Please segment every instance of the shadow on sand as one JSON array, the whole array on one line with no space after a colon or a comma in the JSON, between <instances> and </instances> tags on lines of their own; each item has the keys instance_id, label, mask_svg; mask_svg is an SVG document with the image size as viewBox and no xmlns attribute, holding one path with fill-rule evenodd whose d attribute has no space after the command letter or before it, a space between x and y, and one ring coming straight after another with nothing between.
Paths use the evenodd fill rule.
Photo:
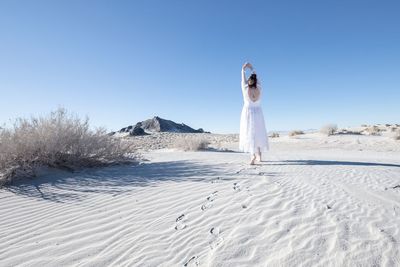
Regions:
<instances>
[{"instance_id":1,"label":"shadow on sand","mask_svg":"<svg viewBox=\"0 0 400 267\"><path fill-rule=\"evenodd\" d=\"M232 180L227 176L226 169L219 168L217 165L210 165L189 161L184 160L180 161L160 162L153 162L136 165L122 165L102 168L90 169L75 172L55 171L42 175L33 179L26 179L20 180L4 189L17 194L57 202L71 202L85 199L91 193L105 193L114 196L132 191L139 187L152 186L158 186L160 182L182 182L186 181L197 182L211 182L219 176L219 181L228 180Z\"/></svg>"},{"instance_id":2,"label":"shadow on sand","mask_svg":"<svg viewBox=\"0 0 400 267\"><path fill-rule=\"evenodd\" d=\"M354 166L368 166L387 167L400 167L400 165L398 164L385 163L367 162L363 162L341 161L335 161L315 160L287 160L283 161L265 161L260 165L319 165L326 166L333 165Z\"/></svg>"}]
</instances>

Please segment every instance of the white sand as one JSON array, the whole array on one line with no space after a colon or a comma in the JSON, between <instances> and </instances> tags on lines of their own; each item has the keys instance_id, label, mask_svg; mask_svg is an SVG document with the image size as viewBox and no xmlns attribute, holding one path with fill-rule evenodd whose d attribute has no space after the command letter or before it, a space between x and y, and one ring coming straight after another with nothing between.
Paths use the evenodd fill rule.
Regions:
<instances>
[{"instance_id":1,"label":"white sand","mask_svg":"<svg viewBox=\"0 0 400 267\"><path fill-rule=\"evenodd\" d=\"M32 181L28 180L7 190L0 190L0 266L184 266L312 266L400 266L400 186L400 143L387 137L345 136L323 137L317 134L308 134L297 138L285 137L271 140L272 150L261 164L254 166L247 165L249 156L241 153L215 152L184 152L165 150L149 152L144 155L150 160L138 166L113 167L74 173L48 173ZM237 143L230 143L232 149Z\"/></svg>"}]
</instances>

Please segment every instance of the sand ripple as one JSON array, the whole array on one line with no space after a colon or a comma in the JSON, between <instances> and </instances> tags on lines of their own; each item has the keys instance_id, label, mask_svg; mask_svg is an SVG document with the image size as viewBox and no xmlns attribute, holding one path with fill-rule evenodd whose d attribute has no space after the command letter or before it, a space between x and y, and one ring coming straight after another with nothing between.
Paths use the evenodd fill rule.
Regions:
<instances>
[{"instance_id":1,"label":"sand ripple","mask_svg":"<svg viewBox=\"0 0 400 267\"><path fill-rule=\"evenodd\" d=\"M151 161L139 166L117 167L74 173L51 173L33 181L28 181L0 192L0 266L212 266L400 266L400 189L396 187L400 182L400 163L375 153L343 156L340 152L327 154L320 151L315 153L303 154L273 152L268 155L267 162L254 166L246 166L247 155L236 153L197 152L152 152L147 155Z\"/></svg>"}]
</instances>

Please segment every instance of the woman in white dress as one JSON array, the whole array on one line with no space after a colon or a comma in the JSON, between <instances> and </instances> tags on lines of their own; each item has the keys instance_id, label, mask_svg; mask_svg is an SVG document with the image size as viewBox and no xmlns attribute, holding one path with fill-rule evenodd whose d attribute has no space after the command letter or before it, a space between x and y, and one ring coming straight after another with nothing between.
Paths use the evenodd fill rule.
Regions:
<instances>
[{"instance_id":1,"label":"woman in white dress","mask_svg":"<svg viewBox=\"0 0 400 267\"><path fill-rule=\"evenodd\" d=\"M244 103L241 114L240 127L239 150L251 154L251 159L250 164L253 165L256 159L261 162L261 158L262 152L266 152L269 148L267 132L265 126L264 118L261 106L262 89L252 65L249 63L245 63L242 67L242 75L241 86L243 95ZM246 78L246 67L253 71L248 80Z\"/></svg>"}]
</instances>

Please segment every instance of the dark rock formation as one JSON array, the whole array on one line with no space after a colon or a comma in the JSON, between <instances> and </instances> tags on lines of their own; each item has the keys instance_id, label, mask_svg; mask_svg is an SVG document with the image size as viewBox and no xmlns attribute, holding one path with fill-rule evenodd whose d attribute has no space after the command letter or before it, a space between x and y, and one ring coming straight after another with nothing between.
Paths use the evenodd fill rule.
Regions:
<instances>
[{"instance_id":1,"label":"dark rock formation","mask_svg":"<svg viewBox=\"0 0 400 267\"><path fill-rule=\"evenodd\" d=\"M131 135L142 135L147 133L145 132L168 132L189 133L210 133L205 131L201 128L196 130L183 123L179 124L174 122L170 120L163 119L157 116L154 117L154 118L139 122L134 126L130 126L123 128L119 131L120 133L127 132Z\"/></svg>"},{"instance_id":2,"label":"dark rock formation","mask_svg":"<svg viewBox=\"0 0 400 267\"><path fill-rule=\"evenodd\" d=\"M170 120L163 119L157 116L154 117L154 118L146 120L142 122L141 123L143 129L148 131L155 132L172 132L189 133L193 133L204 132L202 131L196 130L184 124L185 123L178 124Z\"/></svg>"},{"instance_id":3,"label":"dark rock formation","mask_svg":"<svg viewBox=\"0 0 400 267\"><path fill-rule=\"evenodd\" d=\"M136 124L134 128L129 131L129 135L134 136L148 135L141 127L140 123Z\"/></svg>"},{"instance_id":4,"label":"dark rock formation","mask_svg":"<svg viewBox=\"0 0 400 267\"><path fill-rule=\"evenodd\" d=\"M119 132L121 133L126 132L130 132L133 128L133 126L127 126L129 127L122 128Z\"/></svg>"}]
</instances>

